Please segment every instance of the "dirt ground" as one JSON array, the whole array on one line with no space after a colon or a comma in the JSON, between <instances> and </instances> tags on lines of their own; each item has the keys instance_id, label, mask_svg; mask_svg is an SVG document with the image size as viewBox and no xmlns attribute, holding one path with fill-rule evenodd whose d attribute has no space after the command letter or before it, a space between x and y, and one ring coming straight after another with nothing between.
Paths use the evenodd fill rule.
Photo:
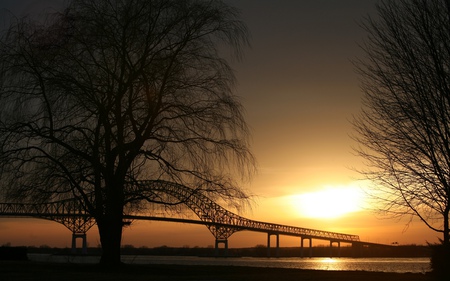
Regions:
<instances>
[{"instance_id":1,"label":"dirt ground","mask_svg":"<svg viewBox=\"0 0 450 281\"><path fill-rule=\"evenodd\" d=\"M168 265L124 265L118 268L103 268L97 265L61 264L40 263L25 261L0 261L0 280L5 281L35 280L52 281L77 281L124 280L128 281L173 280L183 280L234 281L240 280L250 281L254 280L263 281L286 281L295 280L310 281L314 280L327 281L343 280L349 281L432 281L430 274L406 273L386 273L357 271L353 272L343 271L328 271L270 268L243 267L233 266L190 266Z\"/></svg>"}]
</instances>

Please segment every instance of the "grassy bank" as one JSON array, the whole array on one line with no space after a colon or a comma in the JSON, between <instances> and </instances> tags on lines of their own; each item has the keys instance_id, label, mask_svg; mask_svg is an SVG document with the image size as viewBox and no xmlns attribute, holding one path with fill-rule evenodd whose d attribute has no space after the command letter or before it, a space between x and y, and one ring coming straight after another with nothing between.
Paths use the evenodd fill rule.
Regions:
<instances>
[{"instance_id":1,"label":"grassy bank","mask_svg":"<svg viewBox=\"0 0 450 281\"><path fill-rule=\"evenodd\" d=\"M268 268L221 266L197 266L163 265L125 265L119 268L110 269L102 268L96 265L62 264L36 263L37 262L0 261L0 280L5 281L35 280L52 281L77 281L81 280L98 281L124 280L128 281L171 280L227 280L264 281L281 280L286 281L295 280L310 281L314 280L327 281L343 280L348 281L417 281L431 281L429 274L364 272L360 271L351 272L347 271L328 271Z\"/></svg>"}]
</instances>

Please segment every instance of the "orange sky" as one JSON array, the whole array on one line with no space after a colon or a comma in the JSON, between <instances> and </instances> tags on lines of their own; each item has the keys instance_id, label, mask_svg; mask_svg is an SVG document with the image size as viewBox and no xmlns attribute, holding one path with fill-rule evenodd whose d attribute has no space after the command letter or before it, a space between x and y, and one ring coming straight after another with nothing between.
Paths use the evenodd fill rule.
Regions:
<instances>
[{"instance_id":1,"label":"orange sky","mask_svg":"<svg viewBox=\"0 0 450 281\"><path fill-rule=\"evenodd\" d=\"M357 45L365 35L356 24L363 16L373 12L374 0L307 0L297 1L253 0L227 0L242 10L242 17L251 31L252 48L247 50L244 62L233 62L238 84L236 94L241 97L252 132L252 149L258 161L259 172L246 188L256 196L252 209L239 214L250 219L317 229L360 235L361 240L380 243L421 244L437 241L438 234L430 231L419 222L415 222L404 232L405 222L377 218L361 200L357 205L364 209L333 219L307 217L302 211L300 198L306 193L328 190L355 188L359 175L350 168L361 166L361 160L352 154L350 136L352 129L349 120L359 111L361 95L356 74L350 60L362 54ZM204 226L173 223L139 221L124 231L123 243L139 246L206 246L214 244L214 238ZM9 242L13 245L30 245L71 246L71 233L65 227L54 222L34 219L12 219L0 218L0 245ZM250 247L268 242L265 234L250 232L240 232L232 235L229 241L229 247ZM24 11L39 11L41 2L30 0L1 0L0 9L7 8L18 14ZM91 247L100 244L95 226L88 233L88 242ZM281 246L299 245L301 239L281 236ZM63 0L49 0L46 6L50 6ZM319 240L313 243L329 243Z\"/></svg>"}]
</instances>

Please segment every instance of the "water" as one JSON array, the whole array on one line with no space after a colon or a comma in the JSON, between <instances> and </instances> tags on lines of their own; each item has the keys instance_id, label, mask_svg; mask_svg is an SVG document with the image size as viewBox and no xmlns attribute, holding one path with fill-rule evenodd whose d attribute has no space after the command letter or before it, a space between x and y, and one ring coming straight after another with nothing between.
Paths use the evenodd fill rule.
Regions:
<instances>
[{"instance_id":1,"label":"water","mask_svg":"<svg viewBox=\"0 0 450 281\"><path fill-rule=\"evenodd\" d=\"M169 264L192 265L221 265L262 267L285 268L307 269L320 270L366 271L406 273L404 272L423 273L431 271L429 258L250 258L246 257L240 258L216 258L204 257L182 256L156 256L134 255L123 255L121 261L131 264ZM98 263L100 258L97 256L68 256L44 254L28 254L29 259L33 261L46 262L92 263Z\"/></svg>"}]
</instances>

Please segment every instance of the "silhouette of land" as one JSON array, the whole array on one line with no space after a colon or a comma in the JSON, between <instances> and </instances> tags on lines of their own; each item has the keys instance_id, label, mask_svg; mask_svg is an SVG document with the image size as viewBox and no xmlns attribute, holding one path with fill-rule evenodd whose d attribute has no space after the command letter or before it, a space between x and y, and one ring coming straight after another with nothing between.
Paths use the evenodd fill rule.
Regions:
<instances>
[{"instance_id":1,"label":"silhouette of land","mask_svg":"<svg viewBox=\"0 0 450 281\"><path fill-rule=\"evenodd\" d=\"M215 256L216 252L213 247L177 247L161 246L152 248L144 247L135 247L131 245L124 245L121 250L122 255L147 255L170 256ZM400 246L382 247L374 247L362 249L360 257L403 257L407 258L412 257L431 257L431 250L429 246L417 245L398 245ZM231 248L227 250L227 255L235 257L267 257L267 245L257 245L253 247L243 248ZM25 253L35 253L59 255L72 255L71 248L52 248L45 245L38 247L28 247L24 249ZM280 247L278 253L280 257L301 257L301 249L298 247ZM335 246L331 252L333 257L354 257L354 252L351 246L344 246L339 250ZM330 257L330 250L329 246L314 246L311 253L313 257ZM88 255L100 255L102 248L87 248ZM305 247L303 253L305 257L309 256L309 248ZM276 249L271 247L271 256L276 256ZM220 249L219 255L222 256L224 255L223 249ZM2 247L0 247L0 255ZM81 253L80 249L77 250Z\"/></svg>"}]
</instances>

